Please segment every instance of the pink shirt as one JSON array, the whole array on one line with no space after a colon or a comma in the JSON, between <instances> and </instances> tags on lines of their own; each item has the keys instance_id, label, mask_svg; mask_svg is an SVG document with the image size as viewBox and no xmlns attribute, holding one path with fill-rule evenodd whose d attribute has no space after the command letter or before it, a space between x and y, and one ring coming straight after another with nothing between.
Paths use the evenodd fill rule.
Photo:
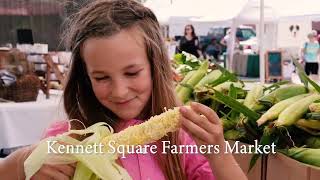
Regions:
<instances>
[{"instance_id":1,"label":"pink shirt","mask_svg":"<svg viewBox=\"0 0 320 180\"><path fill-rule=\"evenodd\" d=\"M155 155L150 152L146 154L132 154L126 155L126 158L119 158L123 166L127 171L133 180L151 180L155 179L160 180L164 180L165 178L155 158ZM209 180L213 180L215 179L212 172L207 160L203 155L199 154L182 154L182 167L184 167L186 174L188 180L202 180L204 179ZM68 131L70 125L69 125L68 121L60 121L52 125L45 133L45 137L54 136ZM138 120L122 121L114 131L118 132L130 126L142 123L144 121ZM179 131L181 132L179 136L182 144L187 145L194 145L195 143L188 134L183 131Z\"/></svg>"}]
</instances>

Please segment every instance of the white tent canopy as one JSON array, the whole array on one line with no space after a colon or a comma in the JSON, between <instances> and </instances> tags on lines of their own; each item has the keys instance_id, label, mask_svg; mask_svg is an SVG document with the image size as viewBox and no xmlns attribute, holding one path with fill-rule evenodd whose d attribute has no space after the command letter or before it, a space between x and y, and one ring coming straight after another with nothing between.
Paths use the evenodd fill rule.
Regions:
<instances>
[{"instance_id":1,"label":"white tent canopy","mask_svg":"<svg viewBox=\"0 0 320 180\"><path fill-rule=\"evenodd\" d=\"M187 24L193 24L197 30L197 34L202 35L206 35L209 28L212 27L212 19L209 21L196 21L202 17L208 17L208 15L213 14L217 15L214 20L221 21L228 20L234 17L236 15L229 12L240 12L241 9L248 0L225 0L222 2L218 0L196 0L198 1L190 0L147 0L144 5L152 10L153 10L161 24L169 25L170 27L171 34L179 34L183 33L183 27Z\"/></svg>"},{"instance_id":2,"label":"white tent canopy","mask_svg":"<svg viewBox=\"0 0 320 180\"><path fill-rule=\"evenodd\" d=\"M235 38L235 30L238 25L243 24L256 24L258 28L259 41L259 47L265 47L271 49L276 47L275 43L277 38L277 22L284 20L301 18L316 19L320 20L320 0L239 0L196 0L198 1L190 0L148 0L146 6L150 7L155 13L158 18L161 19L171 27L172 24L179 22L180 27L187 23L209 23L212 27L216 24L230 25L233 29L232 37ZM155 3L156 1L166 5L160 6L151 6L151 2ZM262 56L263 48L260 51L261 66L265 64ZM265 75L260 73L260 77ZM264 41L264 39L268 39L268 41ZM270 44L264 42L271 42ZM262 1L262 6L260 6Z\"/></svg>"}]
</instances>

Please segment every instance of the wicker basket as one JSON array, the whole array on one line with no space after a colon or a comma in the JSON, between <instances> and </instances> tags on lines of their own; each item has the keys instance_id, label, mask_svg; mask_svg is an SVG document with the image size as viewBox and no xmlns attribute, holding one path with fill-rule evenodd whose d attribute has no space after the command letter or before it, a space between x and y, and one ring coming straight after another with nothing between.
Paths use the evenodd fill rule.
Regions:
<instances>
[{"instance_id":1,"label":"wicker basket","mask_svg":"<svg viewBox=\"0 0 320 180\"><path fill-rule=\"evenodd\" d=\"M8 100L17 102L36 101L39 92L40 86L40 81L38 77L34 75L24 75L18 79L15 83L7 87L1 87L0 85L0 98L2 98Z\"/></svg>"}]
</instances>

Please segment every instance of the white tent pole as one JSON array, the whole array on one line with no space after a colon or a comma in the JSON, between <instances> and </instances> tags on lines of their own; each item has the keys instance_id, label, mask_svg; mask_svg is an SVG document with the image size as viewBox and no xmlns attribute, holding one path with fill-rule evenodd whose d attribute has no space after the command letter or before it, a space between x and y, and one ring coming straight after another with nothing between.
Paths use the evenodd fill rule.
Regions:
<instances>
[{"instance_id":1,"label":"white tent pole","mask_svg":"<svg viewBox=\"0 0 320 180\"><path fill-rule=\"evenodd\" d=\"M260 82L263 83L265 82L265 67L264 50L263 42L264 32L264 0L260 0L260 16L259 33L259 51L260 67Z\"/></svg>"},{"instance_id":2,"label":"white tent pole","mask_svg":"<svg viewBox=\"0 0 320 180\"><path fill-rule=\"evenodd\" d=\"M235 17L232 21L231 27L230 28L231 32L229 36L229 41L231 41L229 44L227 41L227 59L226 57L227 69L231 72L233 72L234 62L235 64L233 57L235 46L236 36L236 32L238 24L238 23ZM231 47L228 47L229 46Z\"/></svg>"}]
</instances>

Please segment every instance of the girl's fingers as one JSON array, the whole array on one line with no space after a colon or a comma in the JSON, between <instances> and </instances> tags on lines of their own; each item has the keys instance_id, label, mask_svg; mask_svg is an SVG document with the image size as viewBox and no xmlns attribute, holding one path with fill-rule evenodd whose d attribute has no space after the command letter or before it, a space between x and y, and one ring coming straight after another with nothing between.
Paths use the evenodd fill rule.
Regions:
<instances>
[{"instance_id":1,"label":"girl's fingers","mask_svg":"<svg viewBox=\"0 0 320 180\"><path fill-rule=\"evenodd\" d=\"M45 174L46 175L51 178L55 180L69 180L70 178L70 177L64 174L55 168L52 167L48 165L42 165L44 166L40 169L39 173Z\"/></svg>"},{"instance_id":2,"label":"girl's fingers","mask_svg":"<svg viewBox=\"0 0 320 180\"><path fill-rule=\"evenodd\" d=\"M208 132L207 132L203 129L194 123L190 120L183 117L181 117L182 123L183 128L192 136L197 138L202 141L207 142L210 137L211 137Z\"/></svg>"},{"instance_id":3,"label":"girl's fingers","mask_svg":"<svg viewBox=\"0 0 320 180\"><path fill-rule=\"evenodd\" d=\"M191 108L197 113L202 114L211 122L215 124L216 124L220 125L221 123L221 122L217 114L210 108L202 104L194 102L191 103Z\"/></svg>"},{"instance_id":4,"label":"girl's fingers","mask_svg":"<svg viewBox=\"0 0 320 180\"><path fill-rule=\"evenodd\" d=\"M212 126L213 124L205 117L198 114L191 109L188 109L184 107L181 107L180 110L182 117L191 121L195 124L203 129L208 132L212 132Z\"/></svg>"},{"instance_id":5,"label":"girl's fingers","mask_svg":"<svg viewBox=\"0 0 320 180\"><path fill-rule=\"evenodd\" d=\"M44 174L37 173L38 174L36 174L30 178L32 179L30 180L52 180L54 179Z\"/></svg>"},{"instance_id":6,"label":"girl's fingers","mask_svg":"<svg viewBox=\"0 0 320 180\"><path fill-rule=\"evenodd\" d=\"M54 165L56 166L47 165L58 170L65 175L69 177L72 177L73 176L75 171L75 167L74 167L71 165Z\"/></svg>"}]
</instances>

